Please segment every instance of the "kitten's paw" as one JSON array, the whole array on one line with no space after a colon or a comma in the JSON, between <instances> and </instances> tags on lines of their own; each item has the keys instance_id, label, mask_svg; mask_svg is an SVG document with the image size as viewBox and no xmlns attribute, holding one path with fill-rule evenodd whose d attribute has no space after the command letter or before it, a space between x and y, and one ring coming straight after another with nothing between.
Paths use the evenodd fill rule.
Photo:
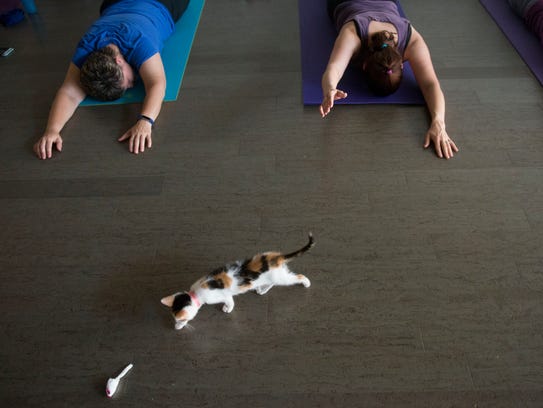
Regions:
<instances>
[{"instance_id":1,"label":"kitten's paw","mask_svg":"<svg viewBox=\"0 0 543 408\"><path fill-rule=\"evenodd\" d=\"M298 278L303 285L303 286L307 288L311 286L311 282L310 281L306 276L302 275L298 275Z\"/></svg>"},{"instance_id":2,"label":"kitten's paw","mask_svg":"<svg viewBox=\"0 0 543 408\"><path fill-rule=\"evenodd\" d=\"M231 305L224 304L222 310L225 313L231 313L234 307L235 306Z\"/></svg>"},{"instance_id":3,"label":"kitten's paw","mask_svg":"<svg viewBox=\"0 0 543 408\"><path fill-rule=\"evenodd\" d=\"M272 287L274 285L264 285L266 286L261 286L256 288L255 290L257 294L262 295L266 294Z\"/></svg>"}]
</instances>

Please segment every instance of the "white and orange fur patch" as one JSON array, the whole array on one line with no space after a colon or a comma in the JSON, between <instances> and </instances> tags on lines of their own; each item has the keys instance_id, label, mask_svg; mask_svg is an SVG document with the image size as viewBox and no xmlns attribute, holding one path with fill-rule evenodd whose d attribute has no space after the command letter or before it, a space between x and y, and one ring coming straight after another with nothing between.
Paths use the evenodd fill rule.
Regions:
<instances>
[{"instance_id":1,"label":"white and orange fur patch","mask_svg":"<svg viewBox=\"0 0 543 408\"><path fill-rule=\"evenodd\" d=\"M267 252L256 255L244 261L238 261L217 269L208 275L196 281L191 287L190 292L178 292L161 299L161 303L170 308L175 320L175 326L177 330L181 329L196 316L201 306L205 304L224 304L222 310L226 313L232 312L234 305L234 296L253 290L262 296L274 286L289 286L301 283L306 288L310 286L310 281L306 276L294 273L288 268L287 263L294 258L308 251L314 244L312 234L309 232L309 241L303 248L285 255L278 252Z\"/></svg>"}]
</instances>

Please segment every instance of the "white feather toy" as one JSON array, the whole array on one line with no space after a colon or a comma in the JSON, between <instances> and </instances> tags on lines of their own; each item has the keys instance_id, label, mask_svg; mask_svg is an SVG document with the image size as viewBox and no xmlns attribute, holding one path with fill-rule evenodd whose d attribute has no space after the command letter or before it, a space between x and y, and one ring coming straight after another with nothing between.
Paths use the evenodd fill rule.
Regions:
<instances>
[{"instance_id":1,"label":"white feather toy","mask_svg":"<svg viewBox=\"0 0 543 408\"><path fill-rule=\"evenodd\" d=\"M118 376L114 378L109 378L107 382L106 389L106 395L110 398L113 396L117 389L121 378L124 377L133 366L133 364L128 364L130 365L126 366Z\"/></svg>"}]
</instances>

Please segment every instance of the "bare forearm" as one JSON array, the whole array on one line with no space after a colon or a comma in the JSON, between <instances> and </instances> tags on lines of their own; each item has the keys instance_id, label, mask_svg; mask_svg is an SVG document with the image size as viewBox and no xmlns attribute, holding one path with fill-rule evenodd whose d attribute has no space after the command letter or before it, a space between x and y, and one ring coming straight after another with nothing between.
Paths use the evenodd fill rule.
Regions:
<instances>
[{"instance_id":1,"label":"bare forearm","mask_svg":"<svg viewBox=\"0 0 543 408\"><path fill-rule=\"evenodd\" d=\"M325 94L336 88L344 73L351 59L357 52L361 44L354 23L352 21L345 24L341 29L335 42L325 71L322 78L321 83L323 94Z\"/></svg>"},{"instance_id":2,"label":"bare forearm","mask_svg":"<svg viewBox=\"0 0 543 408\"><path fill-rule=\"evenodd\" d=\"M66 124L73 115L79 104L82 101L83 97L78 95L73 95L72 93L68 92L61 88L57 93L52 105L49 115L46 128L46 132L51 132L60 133Z\"/></svg>"},{"instance_id":3,"label":"bare forearm","mask_svg":"<svg viewBox=\"0 0 543 408\"><path fill-rule=\"evenodd\" d=\"M127 140L129 145L129 151L135 154L138 154L145 151L146 148L152 148L152 124L157 118L160 112L165 93L165 81L158 80L151 84L147 83L146 88L146 95L143 104L141 114L147 117L139 120L126 132L117 140L122 142Z\"/></svg>"},{"instance_id":4,"label":"bare forearm","mask_svg":"<svg viewBox=\"0 0 543 408\"><path fill-rule=\"evenodd\" d=\"M39 159L48 159L52 157L53 149L55 145L58 152L62 151L62 146L63 142L60 133L69 119L71 118L76 108L84 97L83 93L74 88L75 92L70 92L70 87L63 86L59 90L53 102L44 134L34 145L33 149Z\"/></svg>"},{"instance_id":5,"label":"bare forearm","mask_svg":"<svg viewBox=\"0 0 543 408\"><path fill-rule=\"evenodd\" d=\"M440 121L444 123L445 119L445 100L444 95L442 91L438 82L433 83L425 86L422 86L422 90L427 106L432 121Z\"/></svg>"},{"instance_id":6,"label":"bare forearm","mask_svg":"<svg viewBox=\"0 0 543 408\"><path fill-rule=\"evenodd\" d=\"M165 83L160 82L146 87L146 94L145 98L143 102L142 110L141 114L142 114L156 120L160 112L165 94Z\"/></svg>"},{"instance_id":7,"label":"bare forearm","mask_svg":"<svg viewBox=\"0 0 543 408\"><path fill-rule=\"evenodd\" d=\"M431 143L433 143L438 157L448 159L452 158L459 150L456 144L449 136L446 129L445 120L445 99L438 82L434 81L430 86L421 87L426 101L428 110L431 117L431 121L428 132L426 134L424 144L425 148L429 147Z\"/></svg>"},{"instance_id":8,"label":"bare forearm","mask_svg":"<svg viewBox=\"0 0 543 408\"><path fill-rule=\"evenodd\" d=\"M324 94L336 88L344 72L334 66L329 65L323 75L321 82L322 89Z\"/></svg>"}]
</instances>

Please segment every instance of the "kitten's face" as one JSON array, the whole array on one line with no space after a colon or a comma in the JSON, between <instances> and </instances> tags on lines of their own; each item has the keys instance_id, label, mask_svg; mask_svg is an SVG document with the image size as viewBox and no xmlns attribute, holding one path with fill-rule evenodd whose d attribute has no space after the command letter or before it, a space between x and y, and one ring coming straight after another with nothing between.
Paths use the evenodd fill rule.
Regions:
<instances>
[{"instance_id":1,"label":"kitten's face","mask_svg":"<svg viewBox=\"0 0 543 408\"><path fill-rule=\"evenodd\" d=\"M197 313L199 308L195 305L192 299L188 294L183 292L180 292L166 297L161 300L162 304L171 308L172 313L175 320L175 329L178 330L182 329L187 323L195 317Z\"/></svg>"}]
</instances>

